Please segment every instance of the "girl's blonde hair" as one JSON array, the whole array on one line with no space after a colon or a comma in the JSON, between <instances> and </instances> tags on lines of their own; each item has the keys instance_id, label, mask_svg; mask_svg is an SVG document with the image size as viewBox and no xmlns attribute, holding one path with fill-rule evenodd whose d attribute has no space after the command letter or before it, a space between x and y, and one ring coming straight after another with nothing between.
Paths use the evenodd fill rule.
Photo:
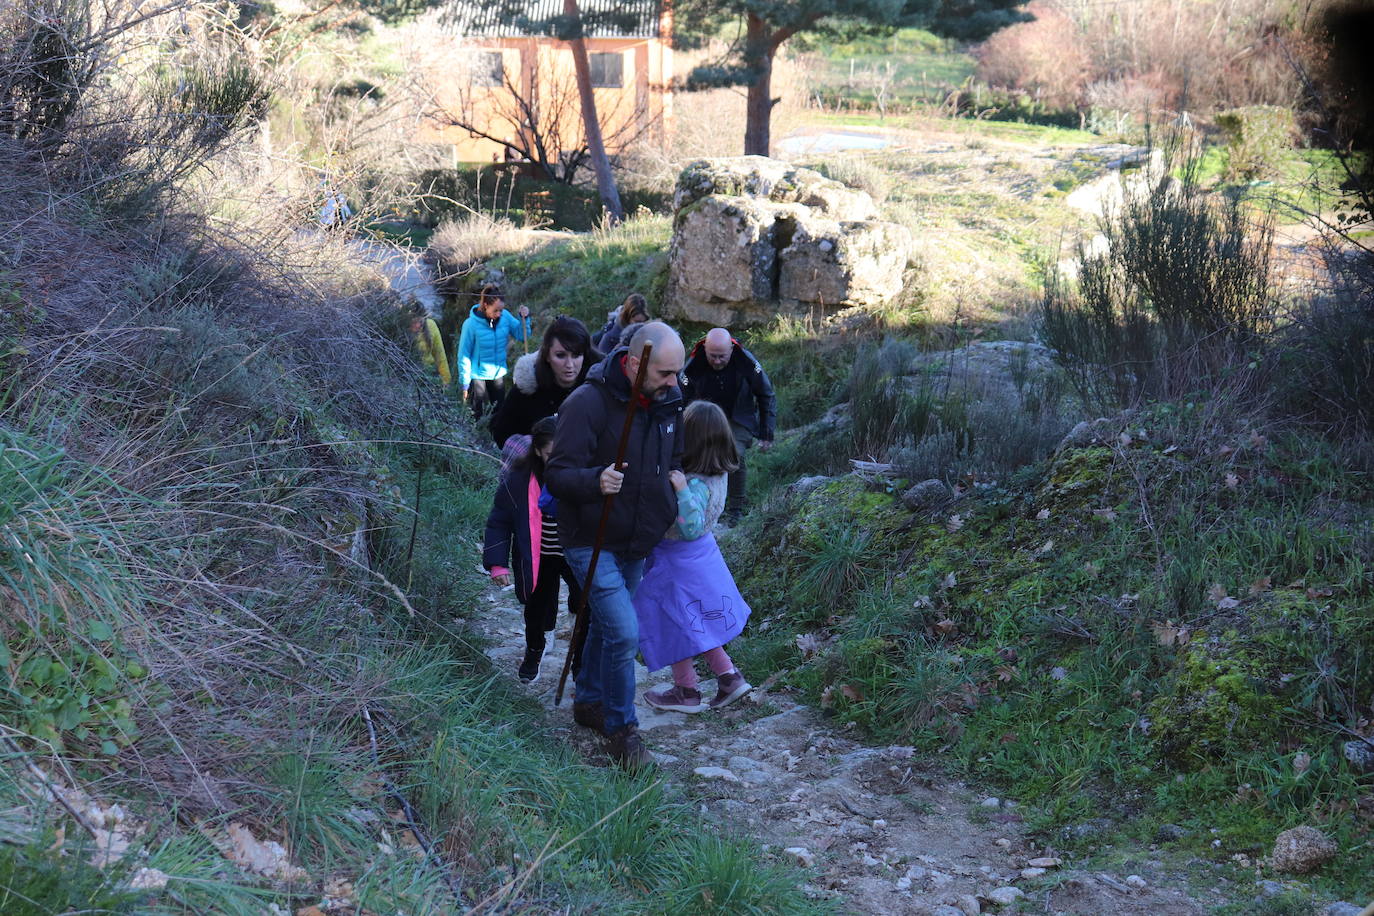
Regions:
<instances>
[{"instance_id":1,"label":"girl's blonde hair","mask_svg":"<svg viewBox=\"0 0 1374 916\"><path fill-rule=\"evenodd\" d=\"M688 405L683 414L683 430L685 438L683 464L687 472L708 476L718 475L735 471L739 465L739 452L728 420L723 410L712 401L698 400Z\"/></svg>"}]
</instances>

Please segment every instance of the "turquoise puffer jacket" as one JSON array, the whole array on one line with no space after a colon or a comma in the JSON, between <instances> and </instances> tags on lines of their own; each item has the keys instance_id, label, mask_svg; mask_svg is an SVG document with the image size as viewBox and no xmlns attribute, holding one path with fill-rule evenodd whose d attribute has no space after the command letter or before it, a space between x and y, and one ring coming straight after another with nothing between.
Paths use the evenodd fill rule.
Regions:
<instances>
[{"instance_id":1,"label":"turquoise puffer jacket","mask_svg":"<svg viewBox=\"0 0 1374 916\"><path fill-rule=\"evenodd\" d=\"M461 390L466 390L471 380L490 380L504 377L507 373L506 353L509 336L524 341L526 332L521 320L509 311L503 311L500 317L494 321L483 315L475 304L462 327L457 354L458 378Z\"/></svg>"}]
</instances>

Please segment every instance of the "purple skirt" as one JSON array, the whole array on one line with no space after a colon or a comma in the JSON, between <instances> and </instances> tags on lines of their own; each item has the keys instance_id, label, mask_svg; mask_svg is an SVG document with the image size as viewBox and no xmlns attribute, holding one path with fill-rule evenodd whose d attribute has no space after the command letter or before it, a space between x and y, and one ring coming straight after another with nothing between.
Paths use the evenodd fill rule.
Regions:
<instances>
[{"instance_id":1,"label":"purple skirt","mask_svg":"<svg viewBox=\"0 0 1374 916\"><path fill-rule=\"evenodd\" d=\"M750 609L740 594L713 536L709 533L693 541L665 539L658 544L646 562L644 574L633 599L640 627L639 646L647 667L653 671L728 643L741 633L750 614Z\"/></svg>"}]
</instances>

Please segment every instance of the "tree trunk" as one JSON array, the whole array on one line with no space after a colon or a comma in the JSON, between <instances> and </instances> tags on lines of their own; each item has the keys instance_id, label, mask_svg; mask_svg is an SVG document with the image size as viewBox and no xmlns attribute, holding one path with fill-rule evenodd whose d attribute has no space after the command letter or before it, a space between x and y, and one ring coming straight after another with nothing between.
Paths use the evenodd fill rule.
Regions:
<instances>
[{"instance_id":1,"label":"tree trunk","mask_svg":"<svg viewBox=\"0 0 1374 916\"><path fill-rule=\"evenodd\" d=\"M744 154L768 156L770 149L770 123L773 104L771 97L771 74L775 47L767 33L767 24L758 16L751 14L747 17L745 61L755 73L754 80L748 85L747 96L745 144Z\"/></svg>"},{"instance_id":2,"label":"tree trunk","mask_svg":"<svg viewBox=\"0 0 1374 916\"><path fill-rule=\"evenodd\" d=\"M580 18L577 0L563 0L564 14L576 22L577 34L569 43L573 56L580 101L581 111L590 154L596 175L599 195L612 223L617 224L623 221L624 213L605 148L597 113L591 81L589 59L584 40L581 33Z\"/></svg>"}]
</instances>

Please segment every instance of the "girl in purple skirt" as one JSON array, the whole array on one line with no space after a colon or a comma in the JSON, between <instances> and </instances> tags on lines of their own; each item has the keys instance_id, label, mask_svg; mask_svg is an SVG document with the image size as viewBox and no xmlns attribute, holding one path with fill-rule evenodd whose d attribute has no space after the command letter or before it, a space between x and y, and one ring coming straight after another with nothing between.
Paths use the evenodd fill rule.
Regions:
<instances>
[{"instance_id":1,"label":"girl in purple skirt","mask_svg":"<svg viewBox=\"0 0 1374 916\"><path fill-rule=\"evenodd\" d=\"M640 650L650 671L672 665L673 686L645 692L645 702L658 709L688 713L705 711L699 687L694 658L702 653L717 679L717 690L708 707L717 710L747 694L753 688L736 669L723 647L742 631L751 611L738 590L710 530L724 510L728 473L737 467L740 457L727 417L718 405L705 400L692 402L683 413L684 452L683 466L687 474L675 470L669 475L678 499L678 518L646 562L643 578L633 598L640 626Z\"/></svg>"}]
</instances>

